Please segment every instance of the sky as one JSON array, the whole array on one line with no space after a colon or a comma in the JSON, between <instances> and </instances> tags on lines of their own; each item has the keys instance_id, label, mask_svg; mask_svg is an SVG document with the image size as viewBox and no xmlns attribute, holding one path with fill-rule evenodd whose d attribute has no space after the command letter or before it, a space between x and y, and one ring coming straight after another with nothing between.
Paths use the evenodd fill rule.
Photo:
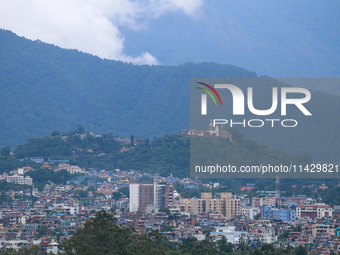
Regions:
<instances>
[{"instance_id":1,"label":"sky","mask_svg":"<svg viewBox=\"0 0 340 255\"><path fill-rule=\"evenodd\" d=\"M148 52L140 52L140 56L134 57L124 54L124 37L119 28L122 27L128 27L134 30L142 30L147 28L149 23L163 15L172 12L179 12L190 18L202 8L203 4L203 0L139 0L132 1L124 0L55 0L50 1L44 0L12 0L10 1L0 1L0 28L10 30L18 35L33 40L39 39L44 42L56 45L62 48L70 49L74 49L108 59L119 60L136 64L156 65L160 63L156 58Z\"/></svg>"}]
</instances>

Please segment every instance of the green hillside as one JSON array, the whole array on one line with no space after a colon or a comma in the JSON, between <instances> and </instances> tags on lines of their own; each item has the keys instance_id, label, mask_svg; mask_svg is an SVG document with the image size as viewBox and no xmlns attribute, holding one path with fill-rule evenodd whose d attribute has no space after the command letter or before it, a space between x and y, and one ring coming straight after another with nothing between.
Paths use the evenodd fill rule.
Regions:
<instances>
[{"instance_id":1,"label":"green hillside","mask_svg":"<svg viewBox=\"0 0 340 255\"><path fill-rule=\"evenodd\" d=\"M117 61L106 60L73 50L66 50L37 41L31 41L4 30L0 30L0 147L9 146L13 148L18 144L22 144L28 137L41 137L49 134L50 130L71 131L75 125L80 124L95 134L112 132L127 137L133 136L143 138L156 136L162 137L166 134L179 133L182 128L189 128L189 90L190 78L219 77L256 77L256 74L235 66L210 63L193 64L189 63L177 66L136 66ZM318 92L312 94L312 99L308 107L313 113L313 117L303 121L303 125L294 132L277 129L269 129L264 132L260 130L240 130L246 137L291 154L307 153L316 161L339 161L340 141L340 115L336 112L340 107L340 96L332 96Z\"/></svg>"},{"instance_id":2,"label":"green hillside","mask_svg":"<svg viewBox=\"0 0 340 255\"><path fill-rule=\"evenodd\" d=\"M37 164L27 159L22 162L18 161L27 157L44 157L45 160L49 159L60 160L69 160L70 164L78 165L87 169L92 168L96 170L106 169L108 171L115 171L117 168L125 171L134 170L151 173L157 173L163 176L167 176L172 172L174 176L183 178L189 175L190 155L190 138L176 134L167 135L162 138L154 137L151 141L148 139L137 139L137 145L131 146L132 137L127 139L127 143L122 143L118 136L113 134L105 134L95 138L89 131L85 133L83 127L79 125L77 130L62 134L57 131L52 132L52 136L46 136L42 138L32 138L22 145L18 145L12 156L0 155L0 173L10 171L29 164L34 168L39 168L42 164ZM296 164L308 164L312 162L308 155L292 155L284 153L278 149L274 149L245 138L237 129L232 129L233 143L226 139L221 139L225 152L232 155L228 163L235 165L246 164L251 165L259 162L275 164L284 164L294 159ZM124 147L125 151L120 150Z\"/></svg>"},{"instance_id":3,"label":"green hillside","mask_svg":"<svg viewBox=\"0 0 340 255\"><path fill-rule=\"evenodd\" d=\"M115 132L127 137L133 134L142 137L162 136L167 133L179 132L183 128L189 128L189 85L190 77L256 77L255 73L230 65L221 65L208 63L196 64L186 64L175 67L153 66L136 66L117 61L105 60L73 50L66 50L37 41L32 41L21 38L8 31L0 30L0 108L0 146L14 146L25 141L29 137L38 137L49 134L50 130L71 130L76 125L80 123L93 132L98 133Z\"/></svg>"}]
</instances>

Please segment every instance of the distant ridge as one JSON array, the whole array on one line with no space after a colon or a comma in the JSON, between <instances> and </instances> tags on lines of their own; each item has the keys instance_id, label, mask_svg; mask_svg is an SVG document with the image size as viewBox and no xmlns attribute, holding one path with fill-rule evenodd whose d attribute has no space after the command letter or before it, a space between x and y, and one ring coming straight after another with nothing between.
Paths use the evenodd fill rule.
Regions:
<instances>
[{"instance_id":1,"label":"distant ridge","mask_svg":"<svg viewBox=\"0 0 340 255\"><path fill-rule=\"evenodd\" d=\"M254 78L258 76L254 73L232 65L224 65L206 62L198 64L187 63L179 66L136 66L118 61L106 60L75 50L67 50L37 41L33 41L20 37L9 31L0 30L0 147L21 145L28 137L41 137L48 134L52 129L62 132L73 129L75 125L82 124L87 130L103 134L111 132L128 138L132 135L143 138L157 136L161 137L166 134L179 133L182 128L189 128L189 90L190 78L219 77ZM338 113L340 106L340 97L313 91L310 106L314 118L309 118L294 132L278 129L268 129L265 133L258 130L240 130L247 137L274 148L278 148L290 154L308 153L314 161L339 161L340 143L340 117Z\"/></svg>"},{"instance_id":2,"label":"distant ridge","mask_svg":"<svg viewBox=\"0 0 340 255\"><path fill-rule=\"evenodd\" d=\"M50 130L72 130L75 125L79 124L98 133L112 132L128 137L132 134L138 137L145 137L162 136L173 132L179 133L182 128L189 128L189 87L190 77L256 77L256 74L235 66L209 63L193 64L189 63L175 67L155 66L136 66L119 61L107 60L74 50L67 50L39 41L33 41L20 37L9 31L0 30L0 108L0 146L15 146L24 142L27 137L37 137L49 134Z\"/></svg>"}]
</instances>

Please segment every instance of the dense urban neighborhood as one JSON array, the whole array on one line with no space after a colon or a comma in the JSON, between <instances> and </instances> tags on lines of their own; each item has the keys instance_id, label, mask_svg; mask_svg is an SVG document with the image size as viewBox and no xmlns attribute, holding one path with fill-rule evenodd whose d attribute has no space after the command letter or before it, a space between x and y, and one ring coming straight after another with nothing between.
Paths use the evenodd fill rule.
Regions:
<instances>
[{"instance_id":1,"label":"dense urban neighborhood","mask_svg":"<svg viewBox=\"0 0 340 255\"><path fill-rule=\"evenodd\" d=\"M64 169L70 173L80 173L100 181L72 182L56 185L52 180L40 191L32 185L32 178L23 175L35 170L28 166L1 175L1 181L25 186L25 190L9 190L1 194L2 201L0 219L0 237L1 251L11 248L18 250L24 246L38 246L41 254L58 253L58 246L64 241L70 239L75 232L83 228L86 222L95 218L97 212L105 211L116 217L118 226L132 228L139 234L151 236L156 231L174 245L180 245L191 240L198 242L208 239L211 243L217 243L224 239L233 245L233 249L239 249L240 244L246 244L254 250L259 249L265 244L271 244L276 248L288 247L292 249L302 246L311 254L337 254L340 247L340 206L330 206L315 199L302 195L286 197L277 190L257 192L257 196L251 198L244 194L222 191L229 189L216 183L205 184L198 180L176 177L171 174L167 177L134 171L104 171L87 170L61 162L53 171ZM203 188L210 191L201 192L198 197L184 197L175 189L180 186L182 190L199 190ZM239 191L253 190L254 184L249 183ZM43 168L52 169L49 163L44 162ZM41 160L41 158L31 158L31 160ZM328 189L324 185L318 189Z\"/></svg>"},{"instance_id":2,"label":"dense urban neighborhood","mask_svg":"<svg viewBox=\"0 0 340 255\"><path fill-rule=\"evenodd\" d=\"M322 183L310 180L308 185L302 185L307 180L293 179L280 183L280 178L264 180L248 179L241 182L231 179L207 179L191 178L183 174L188 172L188 152L191 133L182 131L181 135L169 135L164 138L155 138L151 141L136 138L124 139L112 134L98 135L86 131L78 124L77 130L62 134L58 131L53 131L50 136L28 139L26 144L20 145L13 151L8 147L1 148L0 163L2 173L0 177L0 250L6 254L20 254L26 251L32 254L92 254L119 249L113 254L145 254L144 249L153 254L336 254L340 249L340 213L339 184L333 180ZM235 129L220 136L209 126L208 137L221 139L229 146L239 146L239 151L243 150L242 143L250 144ZM95 240L103 240L103 235L113 237L100 245ZM253 143L259 151L265 148ZM117 239L117 235L123 236L127 234L125 239ZM267 153L272 154L271 150L266 147ZM276 154L287 158L286 154ZM85 249L87 243L94 242ZM119 243L112 244L112 239Z\"/></svg>"}]
</instances>

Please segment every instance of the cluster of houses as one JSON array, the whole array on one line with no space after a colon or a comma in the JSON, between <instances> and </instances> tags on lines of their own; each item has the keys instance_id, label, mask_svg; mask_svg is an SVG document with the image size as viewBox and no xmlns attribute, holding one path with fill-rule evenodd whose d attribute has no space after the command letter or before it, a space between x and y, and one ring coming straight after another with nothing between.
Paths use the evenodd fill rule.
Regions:
<instances>
[{"instance_id":1,"label":"cluster of houses","mask_svg":"<svg viewBox=\"0 0 340 255\"><path fill-rule=\"evenodd\" d=\"M275 247L284 246L296 247L300 245L307 247L308 251L321 254L333 251L338 253L340 246L340 207L327 205L306 196L281 197L275 191L258 192L256 197L250 198L244 194L233 195L229 192L202 192L200 197L184 197L173 187L177 183L181 183L187 190L204 186L210 188L220 187L218 183L204 184L199 180L195 180L188 178L178 178L171 175L166 178L160 176L133 171L97 171L90 169L86 174L96 177L94 181L57 185L52 182L46 184L43 190L38 190L32 186L25 190L17 191L11 190L4 193L5 198L0 208L0 251L9 248L19 249L23 246L38 245L41 252L45 254L58 252L58 245L65 240L70 239L77 230L82 228L87 221L92 219L97 211L104 210L111 212L118 219L117 224L127 227L134 227L139 234L149 234L153 230L159 230L162 235L167 237L170 242L181 243L184 239L194 237L199 241L205 239L209 232L209 240L216 242L224 236L228 242L237 245L243 242L255 247L259 246L264 243L272 243ZM2 176L4 182L10 176L23 176L32 169L28 167L14 170L7 176ZM61 162L59 168L74 171L70 168L64 168L67 162ZM152 180L153 181L139 181L140 178ZM251 189L252 184L248 184L246 189ZM99 182L97 177L102 178ZM146 176L150 178L141 178Z\"/></svg>"}]
</instances>

